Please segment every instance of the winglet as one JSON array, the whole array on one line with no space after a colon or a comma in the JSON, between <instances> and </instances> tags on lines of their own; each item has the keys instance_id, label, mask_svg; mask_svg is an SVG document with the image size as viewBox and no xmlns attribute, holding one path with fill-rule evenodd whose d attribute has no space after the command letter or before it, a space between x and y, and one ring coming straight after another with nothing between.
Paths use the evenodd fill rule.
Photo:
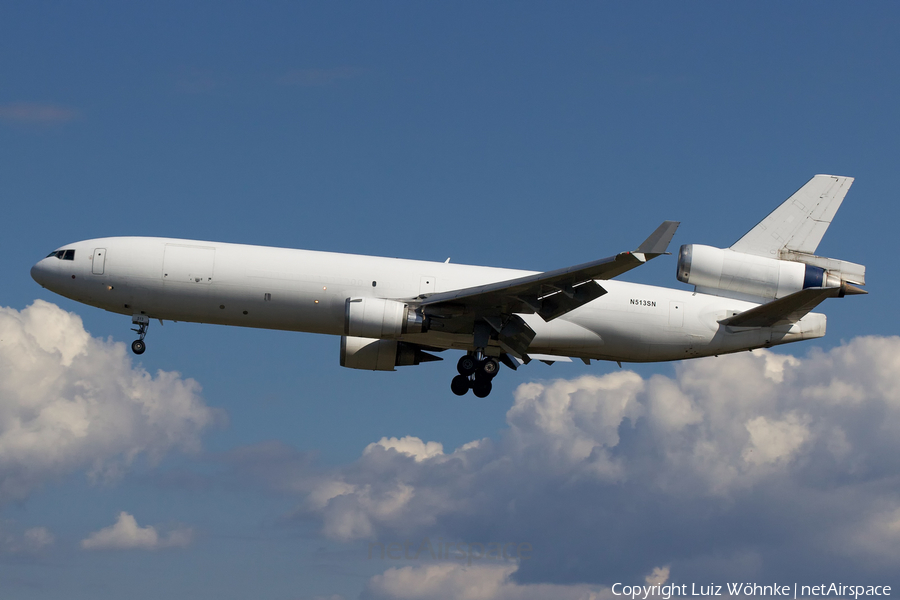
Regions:
<instances>
[{"instance_id":1,"label":"winglet","mask_svg":"<svg viewBox=\"0 0 900 600\"><path fill-rule=\"evenodd\" d=\"M676 221L665 221L633 252L637 254L643 254L650 258L665 254L668 246L672 239L680 223Z\"/></svg>"}]
</instances>

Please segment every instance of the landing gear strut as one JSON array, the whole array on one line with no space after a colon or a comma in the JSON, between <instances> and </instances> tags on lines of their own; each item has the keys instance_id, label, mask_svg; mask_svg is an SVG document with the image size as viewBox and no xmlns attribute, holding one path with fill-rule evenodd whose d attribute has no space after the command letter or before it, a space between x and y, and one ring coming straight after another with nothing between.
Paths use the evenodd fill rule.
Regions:
<instances>
[{"instance_id":1,"label":"landing gear strut","mask_svg":"<svg viewBox=\"0 0 900 600\"><path fill-rule=\"evenodd\" d=\"M469 389L473 390L474 395L480 398L488 397L492 389L492 380L499 371L499 362L493 358L484 356L483 351L479 349L474 352L470 352L460 358L457 367L459 374L451 380L451 391L455 394L461 396L466 394Z\"/></svg>"},{"instance_id":2,"label":"landing gear strut","mask_svg":"<svg viewBox=\"0 0 900 600\"><path fill-rule=\"evenodd\" d=\"M133 353L137 355L140 355L144 353L146 349L146 343L143 341L147 333L149 325L149 318L147 315L139 314L133 315L132 323L138 327L131 329L139 335L139 339L134 341L131 346Z\"/></svg>"}]
</instances>

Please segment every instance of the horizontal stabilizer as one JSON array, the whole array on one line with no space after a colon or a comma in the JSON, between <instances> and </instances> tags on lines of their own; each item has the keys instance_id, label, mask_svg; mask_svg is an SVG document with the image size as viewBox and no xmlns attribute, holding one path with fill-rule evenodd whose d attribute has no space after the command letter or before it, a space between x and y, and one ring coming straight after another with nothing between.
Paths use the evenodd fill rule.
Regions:
<instances>
[{"instance_id":1,"label":"horizontal stabilizer","mask_svg":"<svg viewBox=\"0 0 900 600\"><path fill-rule=\"evenodd\" d=\"M846 261L786 250L781 252L781 259L790 261L803 263L821 268L838 277L843 281L849 282L859 285L865 285L866 266Z\"/></svg>"},{"instance_id":2,"label":"horizontal stabilizer","mask_svg":"<svg viewBox=\"0 0 900 600\"><path fill-rule=\"evenodd\" d=\"M809 288L802 290L719 321L720 324L731 327L771 327L797 322L827 298L842 296L845 291L840 287L830 287L828 288Z\"/></svg>"}]
</instances>

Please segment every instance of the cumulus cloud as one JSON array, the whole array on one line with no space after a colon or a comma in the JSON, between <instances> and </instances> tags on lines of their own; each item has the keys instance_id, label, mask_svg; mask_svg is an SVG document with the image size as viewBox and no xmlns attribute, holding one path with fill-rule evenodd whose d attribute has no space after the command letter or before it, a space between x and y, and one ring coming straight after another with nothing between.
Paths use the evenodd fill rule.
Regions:
<instances>
[{"instance_id":1,"label":"cumulus cloud","mask_svg":"<svg viewBox=\"0 0 900 600\"><path fill-rule=\"evenodd\" d=\"M406 436L402 438L391 437L391 438L384 437L376 443L370 444L364 449L364 454L369 454L373 452L378 448L389 449L393 449L400 453L406 454L413 457L416 461L420 461L437 456L443 455L443 445L437 442L429 442L425 443L418 438L411 436Z\"/></svg>"},{"instance_id":2,"label":"cumulus cloud","mask_svg":"<svg viewBox=\"0 0 900 600\"><path fill-rule=\"evenodd\" d=\"M118 516L116 523L91 534L81 542L81 547L87 550L127 550L131 549L154 550L175 547L185 547L189 545L194 534L190 528L178 528L170 530L164 537L160 536L156 528L152 526L139 527L133 515L123 511Z\"/></svg>"},{"instance_id":3,"label":"cumulus cloud","mask_svg":"<svg viewBox=\"0 0 900 600\"><path fill-rule=\"evenodd\" d=\"M6 523L0 530L0 553L11 555L38 555L55 544L55 536L45 527L36 527L30 528L20 533L16 532L14 523Z\"/></svg>"},{"instance_id":4,"label":"cumulus cloud","mask_svg":"<svg viewBox=\"0 0 900 600\"><path fill-rule=\"evenodd\" d=\"M9 103L0 105L0 120L18 123L48 125L64 123L79 118L79 112L71 108L55 104L30 102L22 102L18 103Z\"/></svg>"},{"instance_id":5,"label":"cumulus cloud","mask_svg":"<svg viewBox=\"0 0 900 600\"><path fill-rule=\"evenodd\" d=\"M498 440L478 440L446 453L440 444L412 437L386 438L368 446L355 463L322 473L303 468L292 473L292 488L304 498L298 514L319 523L323 534L336 540L417 541L427 537L467 543L526 542L534 548L533 559L512 566L496 564L476 573L491 585L608 585L616 581L707 581L710 576L748 580L828 578L897 581L894 567L900 560L900 337L862 337L826 352L815 349L803 358L763 351L679 363L673 377L657 375L645 379L631 371L519 385L507 415L508 428ZM372 597L404 597L399 581L410 578L464 585L464 570L435 565L388 571L368 587Z\"/></svg>"},{"instance_id":6,"label":"cumulus cloud","mask_svg":"<svg viewBox=\"0 0 900 600\"><path fill-rule=\"evenodd\" d=\"M133 365L124 344L95 339L85 331L80 318L40 299L22 311L0 307L0 502L24 498L33 488L56 476L83 469L95 478L114 477L126 470L139 455L155 461L171 450L196 451L199 447L201 433L217 420L217 414L203 403L198 382L183 378L177 373L160 371L154 376Z\"/></svg>"},{"instance_id":7,"label":"cumulus cloud","mask_svg":"<svg viewBox=\"0 0 900 600\"><path fill-rule=\"evenodd\" d=\"M366 600L385 600L392 599L415 600L457 600L463 598L467 600L599 600L609 600L615 597L608 590L585 585L563 585L543 584L521 585L512 580L511 576L517 569L516 564L466 566L449 563L441 563L432 565L392 568L370 579L361 597Z\"/></svg>"}]
</instances>

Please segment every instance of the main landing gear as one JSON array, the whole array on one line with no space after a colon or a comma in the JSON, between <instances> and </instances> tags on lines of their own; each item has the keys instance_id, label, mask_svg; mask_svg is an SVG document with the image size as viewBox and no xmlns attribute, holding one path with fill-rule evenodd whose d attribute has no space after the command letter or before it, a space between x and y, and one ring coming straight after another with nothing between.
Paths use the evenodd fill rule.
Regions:
<instances>
[{"instance_id":1,"label":"main landing gear","mask_svg":"<svg viewBox=\"0 0 900 600\"><path fill-rule=\"evenodd\" d=\"M499 373L499 363L495 358L485 357L481 351L467 353L459 359L457 366L459 374L451 380L451 391L455 394L460 396L464 395L471 389L476 397L483 398L488 396L492 389L492 379Z\"/></svg>"},{"instance_id":2,"label":"main landing gear","mask_svg":"<svg viewBox=\"0 0 900 600\"><path fill-rule=\"evenodd\" d=\"M131 346L133 353L137 355L140 355L144 353L146 349L146 345L144 339L147 333L149 325L149 318L147 315L139 314L134 314L132 322L138 327L131 329L139 335L139 339L134 341Z\"/></svg>"}]
</instances>

